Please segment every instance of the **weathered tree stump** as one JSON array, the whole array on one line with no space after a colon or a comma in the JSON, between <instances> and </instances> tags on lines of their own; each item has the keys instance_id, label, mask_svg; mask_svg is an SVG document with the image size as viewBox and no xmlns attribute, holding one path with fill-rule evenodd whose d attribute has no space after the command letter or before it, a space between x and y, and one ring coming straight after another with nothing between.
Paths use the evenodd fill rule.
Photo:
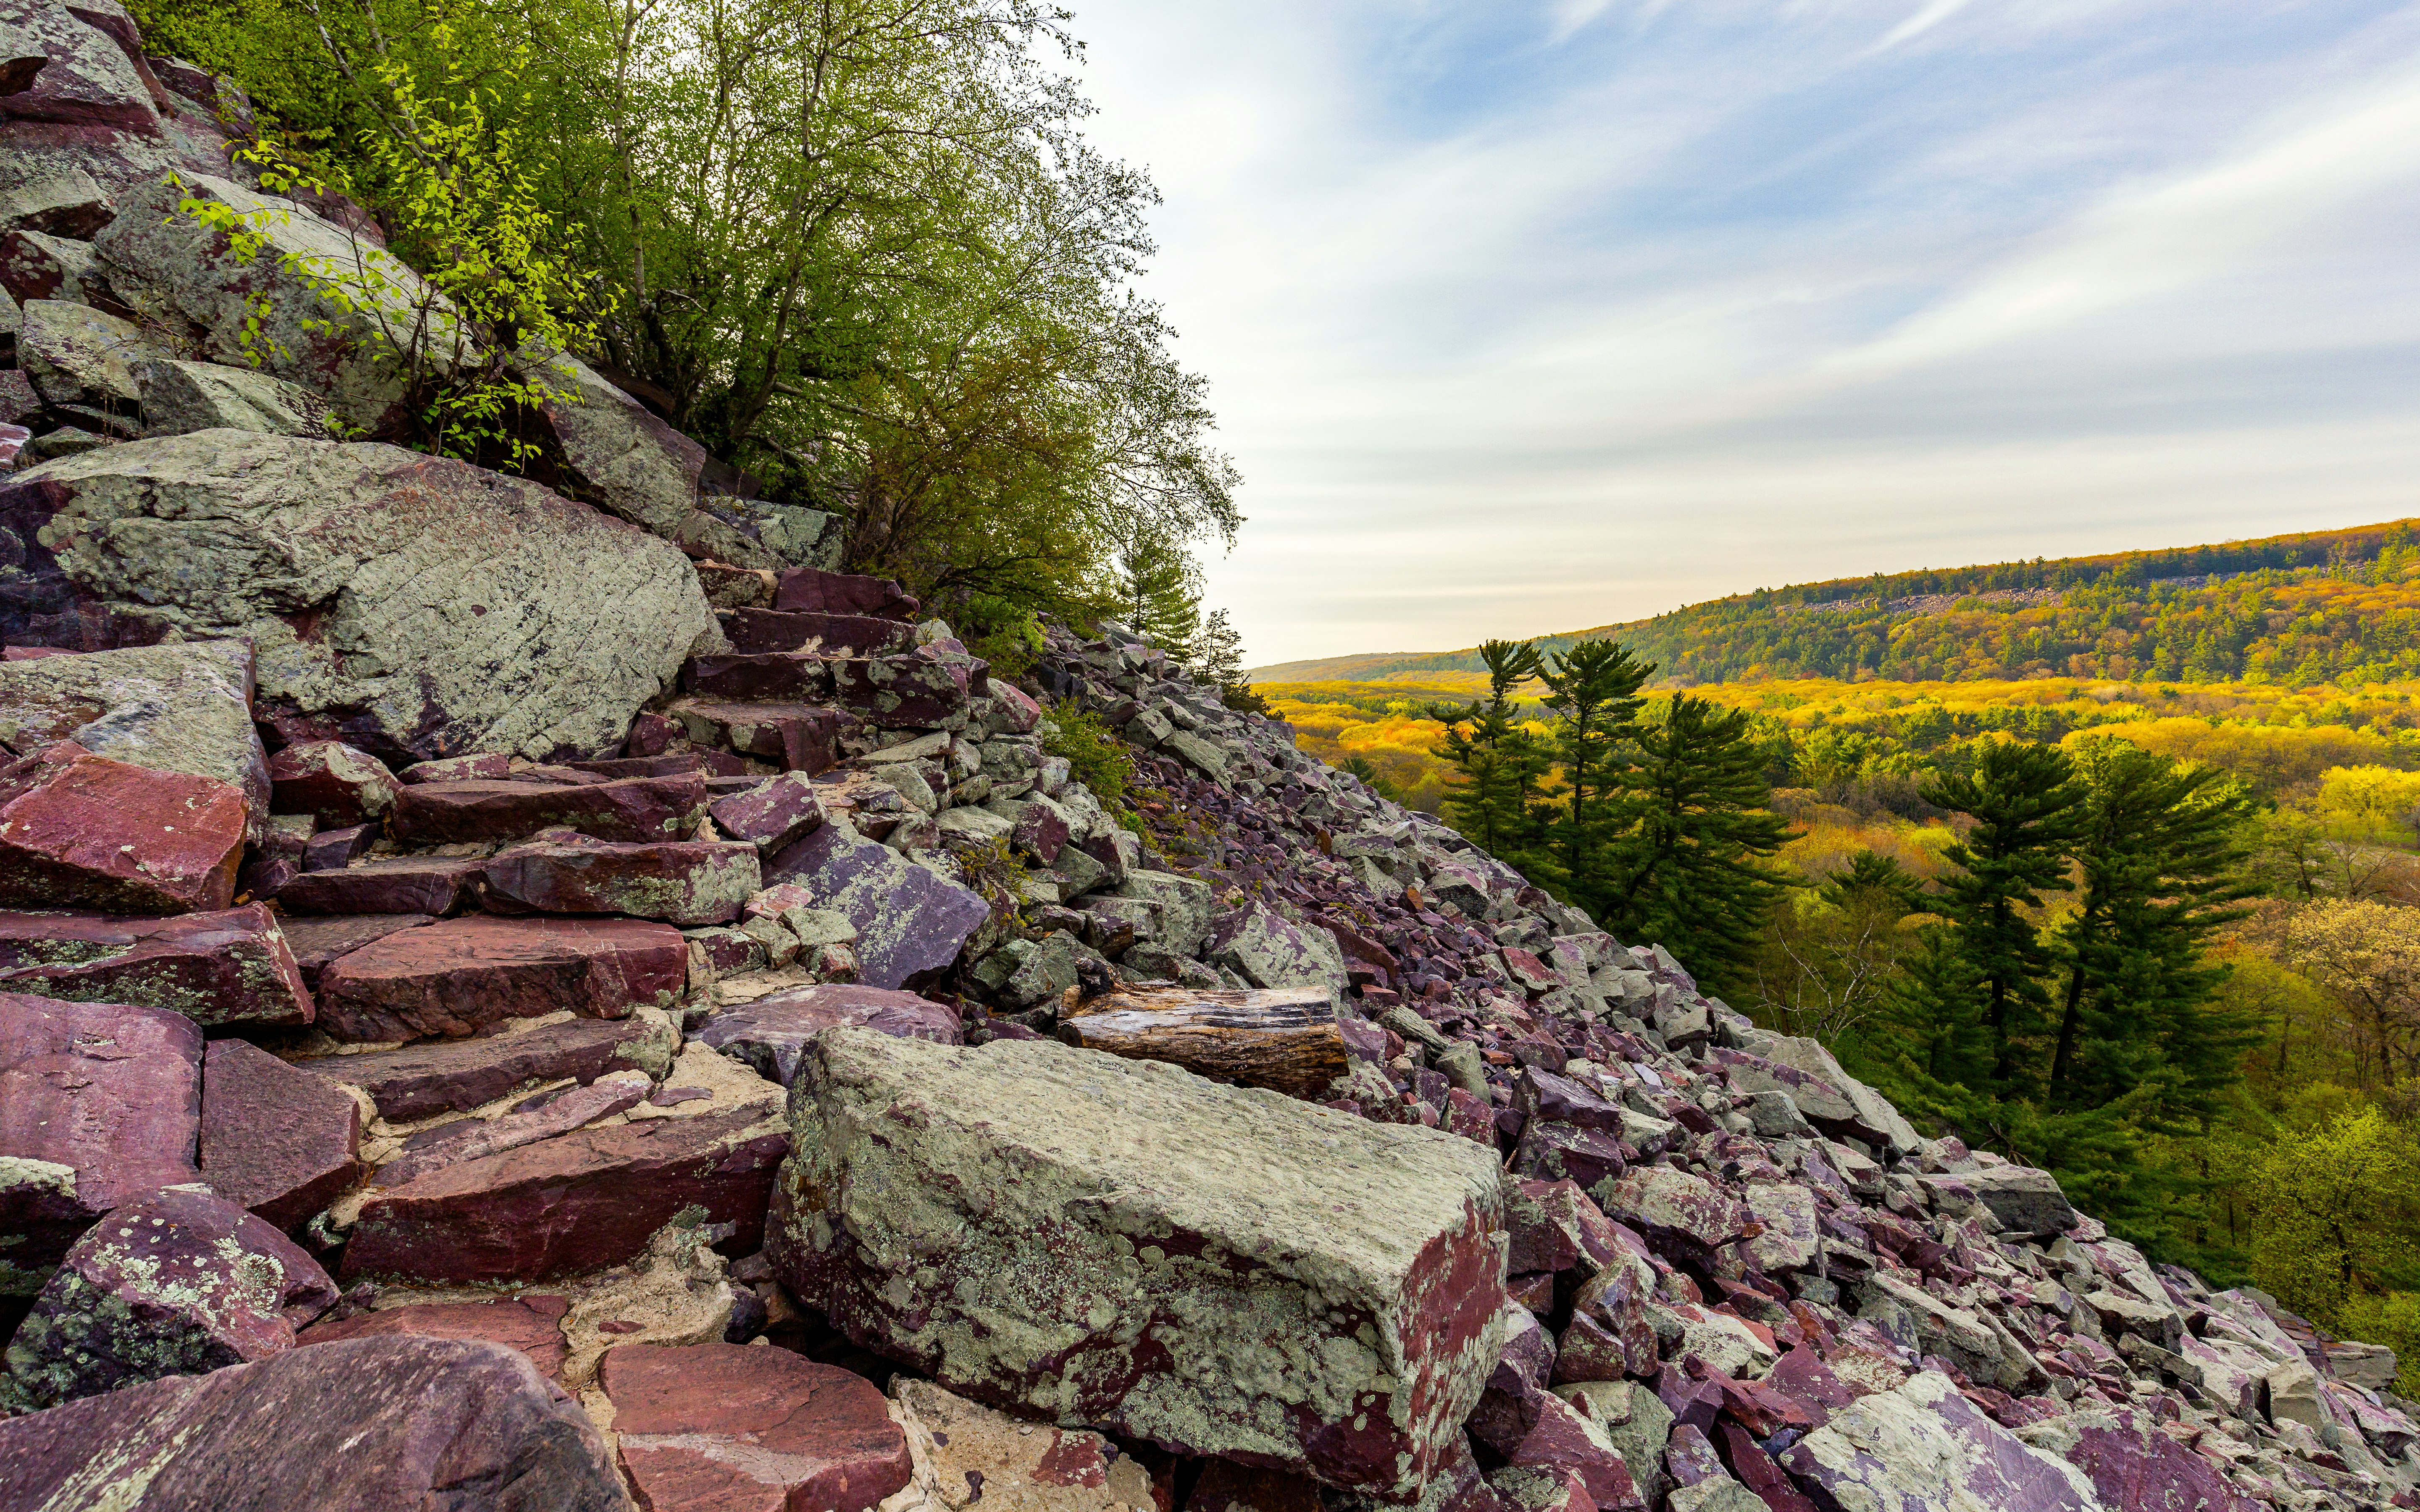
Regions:
<instances>
[{"instance_id":1,"label":"weathered tree stump","mask_svg":"<svg viewBox=\"0 0 2420 1512\"><path fill-rule=\"evenodd\" d=\"M1058 1031L1062 1041L1126 1057L1171 1062L1210 1078L1275 1089L1296 1097L1316 1098L1347 1069L1347 1054L1327 991L1319 987L1233 991L1150 986L1108 994L1063 1013Z\"/></svg>"}]
</instances>

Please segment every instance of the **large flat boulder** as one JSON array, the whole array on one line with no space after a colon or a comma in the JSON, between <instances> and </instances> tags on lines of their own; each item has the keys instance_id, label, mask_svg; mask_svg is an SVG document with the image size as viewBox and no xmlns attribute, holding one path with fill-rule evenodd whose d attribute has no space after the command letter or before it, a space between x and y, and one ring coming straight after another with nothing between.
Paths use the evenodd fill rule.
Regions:
<instances>
[{"instance_id":1,"label":"large flat boulder","mask_svg":"<svg viewBox=\"0 0 2420 1512\"><path fill-rule=\"evenodd\" d=\"M198 1376L179 1376L0 1422L0 1464L8 1465L8 1507L141 1507L146 1512L263 1512L307 1507L318 1512L377 1512L441 1506L452 1512L627 1512L630 1504L597 1431L581 1410L517 1350L492 1343L405 1336L347 1339Z\"/></svg>"},{"instance_id":2,"label":"large flat boulder","mask_svg":"<svg viewBox=\"0 0 2420 1512\"><path fill-rule=\"evenodd\" d=\"M95 754L138 766L210 778L234 785L246 796L250 838L257 843L271 795L267 759L250 712L255 671L251 647L240 640L201 640L0 663L0 747L27 756L60 741L71 741Z\"/></svg>"},{"instance_id":3,"label":"large flat boulder","mask_svg":"<svg viewBox=\"0 0 2420 1512\"><path fill-rule=\"evenodd\" d=\"M112 1004L81 1004L0 992L0 1295L35 1293L77 1237L102 1214L157 1187L194 1180L203 1053L202 1032L188 1017L163 1011Z\"/></svg>"},{"instance_id":4,"label":"large flat boulder","mask_svg":"<svg viewBox=\"0 0 2420 1512\"><path fill-rule=\"evenodd\" d=\"M1926 1370L1892 1390L1865 1396L1778 1455L1781 1465L1825 1505L1887 1508L1999 1509L2003 1512L2100 1512L2092 1482L2078 1468L2026 1444L1963 1398L1947 1375Z\"/></svg>"},{"instance_id":5,"label":"large flat boulder","mask_svg":"<svg viewBox=\"0 0 2420 1512\"><path fill-rule=\"evenodd\" d=\"M862 984L888 990L921 985L946 971L991 910L981 895L884 845L861 839L844 825L828 824L775 856L764 874L768 886L788 883L805 884L821 907L845 914L860 932L856 949Z\"/></svg>"},{"instance_id":6,"label":"large flat boulder","mask_svg":"<svg viewBox=\"0 0 2420 1512\"><path fill-rule=\"evenodd\" d=\"M241 1040L223 1039L209 1042L205 1057L198 1162L204 1179L218 1196L245 1208L282 1230L295 1231L349 1189L366 1170L359 1157L361 1122L359 1103L340 1087L286 1062Z\"/></svg>"},{"instance_id":7,"label":"large flat boulder","mask_svg":"<svg viewBox=\"0 0 2420 1512\"><path fill-rule=\"evenodd\" d=\"M418 845L521 839L550 828L570 829L599 840L633 844L680 841L693 832L706 809L707 795L705 777L693 772L660 778L631 778L570 785L523 780L477 780L415 783L402 788L388 822L396 840Z\"/></svg>"},{"instance_id":8,"label":"large flat boulder","mask_svg":"<svg viewBox=\"0 0 2420 1512\"><path fill-rule=\"evenodd\" d=\"M238 908L154 918L72 913L0 914L0 989L75 1001L125 1003L174 1011L206 1026L243 1024L270 1026L307 1025L314 1016L313 1000L274 916L261 903Z\"/></svg>"},{"instance_id":9,"label":"large flat boulder","mask_svg":"<svg viewBox=\"0 0 2420 1512\"><path fill-rule=\"evenodd\" d=\"M619 1020L569 1019L477 1038L411 1044L392 1050L324 1057L299 1062L296 1068L330 1082L360 1088L388 1122L404 1123L478 1107L524 1088L569 1078L583 1087L614 1071L640 1068L659 1075L675 1050L675 1030L661 1014L638 1013Z\"/></svg>"},{"instance_id":10,"label":"large flat boulder","mask_svg":"<svg viewBox=\"0 0 2420 1512\"><path fill-rule=\"evenodd\" d=\"M1495 1151L1441 1132L1376 1123L1263 1090L1223 1088L1166 1064L1128 1061L1035 1040L966 1049L841 1027L811 1043L790 1097L797 1154L783 1165L768 1247L778 1276L856 1340L970 1396L1115 1428L1179 1450L1295 1467L1335 1486L1387 1492L1416 1490L1444 1462L1499 1354L1503 1290L1502 1180Z\"/></svg>"},{"instance_id":11,"label":"large flat boulder","mask_svg":"<svg viewBox=\"0 0 2420 1512\"><path fill-rule=\"evenodd\" d=\"M529 1281L595 1272L628 1261L645 1251L649 1239L685 1209L702 1207L707 1223L737 1225L729 1248L746 1254L759 1246L774 1172L790 1144L781 1116L762 1105L734 1112L648 1119L580 1131L441 1168L365 1200L345 1253L344 1273L451 1284Z\"/></svg>"},{"instance_id":12,"label":"large flat boulder","mask_svg":"<svg viewBox=\"0 0 2420 1512\"><path fill-rule=\"evenodd\" d=\"M758 850L751 843L697 841L645 844L587 841L582 837L570 841L538 841L517 845L489 859L481 872L483 905L498 913L619 914L692 927L727 923L739 919L744 903L762 887Z\"/></svg>"},{"instance_id":13,"label":"large flat boulder","mask_svg":"<svg viewBox=\"0 0 2420 1512\"><path fill-rule=\"evenodd\" d=\"M620 1461L647 1506L666 1508L813 1507L830 1512L869 1512L909 1483L913 1468L907 1439L879 1390L863 1377L778 1349L708 1343L690 1346L624 1345L604 1354L597 1382L611 1403Z\"/></svg>"},{"instance_id":14,"label":"large flat boulder","mask_svg":"<svg viewBox=\"0 0 2420 1512\"><path fill-rule=\"evenodd\" d=\"M0 526L28 545L0 618L0 640L86 649L163 639L249 638L256 649L259 714L288 741L338 738L393 764L481 749L536 758L599 753L619 742L638 706L669 687L692 649L715 649L721 636L688 561L674 546L535 485L458 462L372 443L335 443L221 428L107 447L16 474L0 490Z\"/></svg>"},{"instance_id":15,"label":"large flat boulder","mask_svg":"<svg viewBox=\"0 0 2420 1512\"><path fill-rule=\"evenodd\" d=\"M687 984L687 943L672 926L631 919L505 918L469 917L390 934L332 963L321 974L319 1023L329 1033L352 1041L395 1041L434 1035L464 1037L511 1018L535 1017L565 1010L588 1017L619 1018L636 1005L659 1006L675 998Z\"/></svg>"},{"instance_id":16,"label":"large flat boulder","mask_svg":"<svg viewBox=\"0 0 2420 1512\"><path fill-rule=\"evenodd\" d=\"M828 983L776 992L744 1004L721 1009L691 1038L750 1065L757 1073L786 1088L794 1083L800 1058L814 1037L825 1029L845 1026L948 1044L962 1042L961 1020L957 1011L914 994L849 983Z\"/></svg>"},{"instance_id":17,"label":"large flat boulder","mask_svg":"<svg viewBox=\"0 0 2420 1512\"><path fill-rule=\"evenodd\" d=\"M198 1374L292 1349L297 1330L337 1301L337 1289L319 1265L273 1227L234 1204L196 1187L163 1188L113 1211L77 1242L40 1293L6 1350L8 1376L0 1391L22 1407L40 1408L177 1374Z\"/></svg>"},{"instance_id":18,"label":"large flat boulder","mask_svg":"<svg viewBox=\"0 0 2420 1512\"><path fill-rule=\"evenodd\" d=\"M39 58L39 68L0 99L0 123L5 123L9 150L0 161L0 187L18 191L80 173L109 192L158 179L170 168L181 173L226 171L226 132L209 111L163 88L125 10L108 0L88 0L76 6L23 0L8 8L11 63Z\"/></svg>"},{"instance_id":19,"label":"large flat boulder","mask_svg":"<svg viewBox=\"0 0 2420 1512\"><path fill-rule=\"evenodd\" d=\"M231 902L248 826L247 804L240 789L215 779L153 770L93 755L71 742L62 742L0 768L0 907L78 908L156 914L225 909Z\"/></svg>"},{"instance_id":20,"label":"large flat boulder","mask_svg":"<svg viewBox=\"0 0 2420 1512\"><path fill-rule=\"evenodd\" d=\"M369 857L348 865L303 872L284 883L273 895L282 910L293 915L330 916L445 916L459 912L473 902L483 862L475 859L432 856Z\"/></svg>"}]
</instances>

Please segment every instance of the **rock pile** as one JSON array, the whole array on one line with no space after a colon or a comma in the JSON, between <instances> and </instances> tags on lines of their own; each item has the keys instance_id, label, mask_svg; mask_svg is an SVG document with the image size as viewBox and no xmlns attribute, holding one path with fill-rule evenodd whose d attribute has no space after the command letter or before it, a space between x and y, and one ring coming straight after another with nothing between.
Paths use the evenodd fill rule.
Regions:
<instances>
[{"instance_id":1,"label":"rock pile","mask_svg":"<svg viewBox=\"0 0 2420 1512\"><path fill-rule=\"evenodd\" d=\"M380 424L379 373L309 336L308 289L270 291L296 333L283 372L238 366L222 340L225 250L170 223L146 185L169 164L244 197L185 100L233 98L198 69L146 55L121 11L18 4L0 38L11 159L0 206L24 461L0 486L0 1508L165 1507L1311 1509L1593 1512L2420 1507L2419 1433L2386 1351L2328 1338L2270 1300L2156 1265L2071 1208L2048 1175L1922 1135L1815 1043L1758 1030L1655 945L1625 947L1447 829L1300 754L1283 725L1230 709L1138 636L1054 633L1029 671L1001 676L891 582L829 571L821 525L709 488L719 467L591 372L551 420L566 492L316 430ZM1087 787L1051 735L1079 709L1113 726L1137 754L1131 812ZM368 236L334 202L286 222L298 238Z\"/></svg>"}]
</instances>

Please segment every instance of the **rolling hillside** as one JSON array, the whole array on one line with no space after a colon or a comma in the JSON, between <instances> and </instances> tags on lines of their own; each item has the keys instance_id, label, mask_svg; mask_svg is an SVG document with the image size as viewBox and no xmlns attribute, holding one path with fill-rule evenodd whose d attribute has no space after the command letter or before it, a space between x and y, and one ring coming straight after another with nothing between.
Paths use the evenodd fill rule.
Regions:
<instances>
[{"instance_id":1,"label":"rolling hillside","mask_svg":"<svg viewBox=\"0 0 2420 1512\"><path fill-rule=\"evenodd\" d=\"M2420 519L2170 549L1849 578L1734 595L1646 619L1543 638L1548 650L1583 639L1620 638L1658 665L1665 687L1792 678L1956 682L2058 676L2200 683L2358 684L2420 675ZM1475 648L1450 652L1363 654L1257 668L1251 675L1263 685L1379 681L1408 673L1479 671Z\"/></svg>"}]
</instances>

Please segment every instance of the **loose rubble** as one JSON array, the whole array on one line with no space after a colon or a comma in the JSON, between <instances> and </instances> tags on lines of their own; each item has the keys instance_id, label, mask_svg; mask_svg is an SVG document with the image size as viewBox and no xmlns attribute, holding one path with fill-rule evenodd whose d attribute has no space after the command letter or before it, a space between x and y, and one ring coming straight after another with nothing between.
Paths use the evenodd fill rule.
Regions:
<instances>
[{"instance_id":1,"label":"loose rubble","mask_svg":"<svg viewBox=\"0 0 2420 1512\"><path fill-rule=\"evenodd\" d=\"M309 289L267 280L279 363L251 370L228 322L253 287L162 201L166 167L226 204L274 210L295 245L355 247L376 230L340 199L271 206L225 159L225 85L143 45L115 8L23 0L0 57L0 277L15 353L0 359L0 1506L1049 1509L1758 1512L2420 1508L2420 1411L2395 1395L2391 1352L2327 1336L2269 1298L2148 1262L2035 1171L1919 1132L1815 1042L1759 1030L1652 941L1622 944L1444 826L1300 754L1283 724L1233 710L1140 636L1052 629L1030 667L992 668L891 581L834 572L831 517L771 501L589 368L546 416L561 490L384 445L396 395ZM1102 801L1052 748L1078 710L1118 731L1138 763L1129 813Z\"/></svg>"}]
</instances>

